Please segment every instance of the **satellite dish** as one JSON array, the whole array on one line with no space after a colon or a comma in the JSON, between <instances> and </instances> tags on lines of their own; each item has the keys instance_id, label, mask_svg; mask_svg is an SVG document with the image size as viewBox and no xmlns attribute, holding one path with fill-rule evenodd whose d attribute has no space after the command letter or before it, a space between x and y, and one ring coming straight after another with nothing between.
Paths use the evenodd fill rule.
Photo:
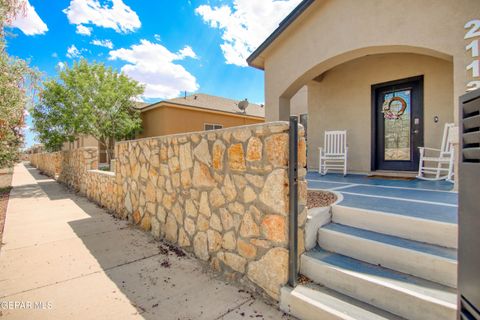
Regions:
<instances>
[{"instance_id":1,"label":"satellite dish","mask_svg":"<svg viewBox=\"0 0 480 320\"><path fill-rule=\"evenodd\" d=\"M248 107L249 103L247 99L243 100L238 103L238 107L242 112L246 112L246 108Z\"/></svg>"}]
</instances>

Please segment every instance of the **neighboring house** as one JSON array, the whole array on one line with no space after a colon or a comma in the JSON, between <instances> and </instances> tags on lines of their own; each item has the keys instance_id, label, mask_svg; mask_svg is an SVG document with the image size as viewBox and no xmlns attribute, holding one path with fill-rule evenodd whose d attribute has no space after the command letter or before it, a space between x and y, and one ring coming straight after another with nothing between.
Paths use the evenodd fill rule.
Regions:
<instances>
[{"instance_id":1,"label":"neighboring house","mask_svg":"<svg viewBox=\"0 0 480 320\"><path fill-rule=\"evenodd\" d=\"M139 108L141 111L143 129L139 136L140 138L180 133L218 129L237 126L260 123L264 122L264 109L262 105L249 103L245 111L240 110L238 104L241 102L221 97L198 93L192 95L161 101Z\"/></svg>"},{"instance_id":2,"label":"neighboring house","mask_svg":"<svg viewBox=\"0 0 480 320\"><path fill-rule=\"evenodd\" d=\"M141 111L142 125L142 131L138 134L138 138L158 136L180 133L218 129L264 122L264 109L262 105L248 103L247 107L245 111L239 109L239 101L216 96L198 93L192 95L156 102L151 104L143 103L137 103L137 109ZM106 162L106 156L105 147L99 143L96 139L90 136L82 136L74 142L68 143L64 143L63 150L69 150L84 147L98 147L100 163Z\"/></svg>"},{"instance_id":3,"label":"neighboring house","mask_svg":"<svg viewBox=\"0 0 480 320\"><path fill-rule=\"evenodd\" d=\"M37 153L41 153L44 152L44 148L45 149L43 144L35 144L33 145L24 152L31 154Z\"/></svg>"},{"instance_id":4,"label":"neighboring house","mask_svg":"<svg viewBox=\"0 0 480 320\"><path fill-rule=\"evenodd\" d=\"M79 148L90 147L97 147L98 149L99 155L99 159L100 163L105 163L106 161L106 150L105 148L98 140L91 136L80 136L76 141L72 142L65 142L63 145L62 150L71 150Z\"/></svg>"},{"instance_id":5,"label":"neighboring house","mask_svg":"<svg viewBox=\"0 0 480 320\"><path fill-rule=\"evenodd\" d=\"M329 130L348 130L349 171L393 173L399 171L410 174L418 169L419 146L440 147L445 123L453 122L458 125L458 98L469 88L480 87L479 41L480 37L480 5L478 0L458 0L390 1L304 0L248 59L249 65L265 71L265 89L266 121L287 120L290 114L302 114L306 103L308 111L308 164L311 169L318 168L318 147L323 145L324 131ZM386 113L382 112L385 103L390 104L394 115L402 116L400 122L384 120Z\"/></svg>"},{"instance_id":6,"label":"neighboring house","mask_svg":"<svg viewBox=\"0 0 480 320\"><path fill-rule=\"evenodd\" d=\"M65 142L63 145L62 150L71 150L79 148L94 147L98 148L98 157L100 163L106 163L107 161L106 147L100 143L97 139L92 136L88 136L82 135L76 141L72 142ZM147 103L139 102L135 102L136 107L141 108L147 105Z\"/></svg>"}]
</instances>

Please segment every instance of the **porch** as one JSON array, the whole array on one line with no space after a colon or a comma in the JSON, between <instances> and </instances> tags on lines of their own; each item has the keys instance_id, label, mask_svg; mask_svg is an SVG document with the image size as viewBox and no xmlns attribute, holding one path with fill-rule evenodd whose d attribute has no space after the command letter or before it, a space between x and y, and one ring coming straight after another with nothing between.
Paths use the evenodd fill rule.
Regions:
<instances>
[{"instance_id":1,"label":"porch","mask_svg":"<svg viewBox=\"0 0 480 320\"><path fill-rule=\"evenodd\" d=\"M442 140L445 124L454 122L454 108L452 62L427 55L408 53L390 53L386 54L374 54L350 60L321 73L313 80L305 83L308 100L308 165L311 170L319 168L318 147L324 147L324 135L326 131L339 130L347 130L348 159L347 168L349 173L360 173L365 174L378 172L382 174L395 173L405 176L415 176L418 171L420 154L419 147L441 148Z\"/></svg>"},{"instance_id":2,"label":"porch","mask_svg":"<svg viewBox=\"0 0 480 320\"><path fill-rule=\"evenodd\" d=\"M428 181L416 179L392 178L380 178L373 176L352 174L345 176L338 174L328 174L323 176L315 172L309 172L307 176L308 190L323 190L334 192L337 196L337 201L332 206L330 214L330 222L344 224L359 228L399 237L449 248L457 248L458 200L458 193L452 190L453 184L446 181Z\"/></svg>"},{"instance_id":3,"label":"porch","mask_svg":"<svg viewBox=\"0 0 480 320\"><path fill-rule=\"evenodd\" d=\"M329 174L322 176L315 172L308 172L307 177L309 190L327 190L337 194L338 200L329 208L317 208L309 209L306 228L306 252L301 256L300 273L311 280L292 289L283 288L281 303L282 308L301 318L314 319L331 316L341 319L351 318L358 319L456 319L457 297L457 208L458 194L452 190L453 185L445 181L434 181L394 179L385 179L355 174L345 176L338 174ZM308 243L313 237L314 243Z\"/></svg>"},{"instance_id":4,"label":"porch","mask_svg":"<svg viewBox=\"0 0 480 320\"><path fill-rule=\"evenodd\" d=\"M323 176L315 172L308 172L307 176L308 190L324 190L333 191L340 194L340 198L337 202L338 205L367 210L373 210L395 214L407 215L420 218L432 219L452 223L457 223L457 211L458 193L453 191L454 184L443 180L439 181L432 181L413 179L392 178L390 179L358 174L350 174L346 176L335 173L328 174Z\"/></svg>"}]
</instances>

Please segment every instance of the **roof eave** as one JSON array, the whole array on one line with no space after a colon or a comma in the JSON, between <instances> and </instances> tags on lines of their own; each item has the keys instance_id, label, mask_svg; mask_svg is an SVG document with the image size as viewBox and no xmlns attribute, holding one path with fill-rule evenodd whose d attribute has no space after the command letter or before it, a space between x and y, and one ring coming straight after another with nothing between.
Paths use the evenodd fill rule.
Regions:
<instances>
[{"instance_id":1,"label":"roof eave","mask_svg":"<svg viewBox=\"0 0 480 320\"><path fill-rule=\"evenodd\" d=\"M266 116L247 114L237 113L214 109L210 108L195 106L170 101L166 100L164 100L151 104L141 109L138 109L141 113L164 106L167 107L180 107L190 109L199 110L207 112L210 112L230 115L243 117L247 118L264 119Z\"/></svg>"},{"instance_id":2,"label":"roof eave","mask_svg":"<svg viewBox=\"0 0 480 320\"><path fill-rule=\"evenodd\" d=\"M134 108L137 110L141 112L147 111L160 106L160 104L164 103L168 103L168 101L166 100L160 100L162 101L158 101L145 106L141 108Z\"/></svg>"},{"instance_id":3,"label":"roof eave","mask_svg":"<svg viewBox=\"0 0 480 320\"><path fill-rule=\"evenodd\" d=\"M302 13L316 1L314 0L304 0L283 20L282 20L277 28L246 60L249 66L259 69L264 70L264 60L260 61L257 61L263 51L269 47Z\"/></svg>"}]
</instances>

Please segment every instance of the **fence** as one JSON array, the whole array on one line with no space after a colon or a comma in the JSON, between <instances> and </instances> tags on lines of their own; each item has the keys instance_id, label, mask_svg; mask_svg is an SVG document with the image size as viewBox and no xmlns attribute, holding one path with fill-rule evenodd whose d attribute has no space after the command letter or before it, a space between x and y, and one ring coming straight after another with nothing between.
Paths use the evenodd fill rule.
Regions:
<instances>
[{"instance_id":1,"label":"fence","mask_svg":"<svg viewBox=\"0 0 480 320\"><path fill-rule=\"evenodd\" d=\"M119 217L129 220L152 233L154 237L164 239L192 253L198 258L209 263L212 268L236 280L243 279L261 288L270 296L278 300L280 289L287 281L289 248L289 222L288 138L289 126L287 122L274 122L264 124L247 126L211 131L150 138L116 143L115 149L116 159L114 172L97 171L98 161L95 147L49 154L33 154L30 162L41 170L83 193L90 199L107 208ZM298 255L304 252L303 238L306 215L306 170L300 169L298 183L299 240ZM306 165L304 132L300 130L298 145L298 166L302 168ZM60 164L52 166L53 159Z\"/></svg>"}]
</instances>

